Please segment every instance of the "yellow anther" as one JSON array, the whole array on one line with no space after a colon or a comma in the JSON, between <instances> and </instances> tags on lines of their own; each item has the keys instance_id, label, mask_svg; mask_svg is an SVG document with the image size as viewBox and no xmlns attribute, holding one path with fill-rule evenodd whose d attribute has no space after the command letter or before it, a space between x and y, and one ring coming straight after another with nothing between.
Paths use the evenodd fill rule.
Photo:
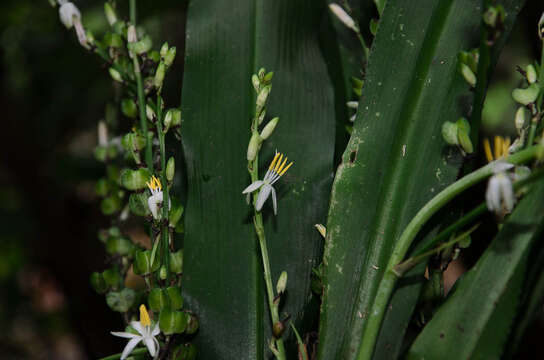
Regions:
<instances>
[{"instance_id":1,"label":"yellow anther","mask_svg":"<svg viewBox=\"0 0 544 360\"><path fill-rule=\"evenodd\" d=\"M294 163L292 162L284 168L279 175L282 176L289 168Z\"/></svg>"},{"instance_id":2,"label":"yellow anther","mask_svg":"<svg viewBox=\"0 0 544 360\"><path fill-rule=\"evenodd\" d=\"M284 167L287 161L287 157L286 156L283 162L279 168L278 167L277 173L280 173Z\"/></svg>"},{"instance_id":3,"label":"yellow anther","mask_svg":"<svg viewBox=\"0 0 544 360\"><path fill-rule=\"evenodd\" d=\"M497 159L501 157L502 150L503 138L500 136L495 136L494 141L494 158Z\"/></svg>"},{"instance_id":4,"label":"yellow anther","mask_svg":"<svg viewBox=\"0 0 544 360\"><path fill-rule=\"evenodd\" d=\"M274 157L272 162L271 163L269 167L269 170L272 170L275 164L277 159L280 155L280 153L276 153Z\"/></svg>"},{"instance_id":5,"label":"yellow anther","mask_svg":"<svg viewBox=\"0 0 544 360\"><path fill-rule=\"evenodd\" d=\"M503 144L502 152L502 156L506 157L507 156L509 152L510 142L510 138L508 137L504 139Z\"/></svg>"},{"instance_id":6,"label":"yellow anther","mask_svg":"<svg viewBox=\"0 0 544 360\"><path fill-rule=\"evenodd\" d=\"M280 156L275 166L274 170L277 174L281 161L282 163L283 156L284 155L280 153Z\"/></svg>"},{"instance_id":7,"label":"yellow anther","mask_svg":"<svg viewBox=\"0 0 544 360\"><path fill-rule=\"evenodd\" d=\"M151 324L150 318L146 308L145 305L142 304L139 309L140 311L140 323L143 327L150 326Z\"/></svg>"},{"instance_id":8,"label":"yellow anther","mask_svg":"<svg viewBox=\"0 0 544 360\"><path fill-rule=\"evenodd\" d=\"M490 144L489 139L485 138L483 142L484 146L484 151L488 162L492 162L493 161L493 157Z\"/></svg>"},{"instance_id":9,"label":"yellow anther","mask_svg":"<svg viewBox=\"0 0 544 360\"><path fill-rule=\"evenodd\" d=\"M146 184L150 190L157 190L157 189L161 190L162 188L162 186L159 180L153 175L150 180L151 181L146 182Z\"/></svg>"}]
</instances>

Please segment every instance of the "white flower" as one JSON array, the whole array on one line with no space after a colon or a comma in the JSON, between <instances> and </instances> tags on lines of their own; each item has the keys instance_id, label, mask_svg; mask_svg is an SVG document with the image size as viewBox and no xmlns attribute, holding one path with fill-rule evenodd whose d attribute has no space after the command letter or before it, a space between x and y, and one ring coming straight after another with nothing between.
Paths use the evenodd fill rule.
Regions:
<instances>
[{"instance_id":1,"label":"white flower","mask_svg":"<svg viewBox=\"0 0 544 360\"><path fill-rule=\"evenodd\" d=\"M514 194L511 177L505 172L510 169L515 165L502 161L491 162L492 170L494 174L489 180L486 192L486 202L488 210L492 211L501 216L512 211L514 207L516 199Z\"/></svg>"},{"instance_id":2,"label":"white flower","mask_svg":"<svg viewBox=\"0 0 544 360\"><path fill-rule=\"evenodd\" d=\"M335 3L331 3L330 5L329 3L329 8L342 23L349 28L355 31L355 32L359 32L359 30L356 25L353 19L346 12L342 7Z\"/></svg>"},{"instance_id":3,"label":"white flower","mask_svg":"<svg viewBox=\"0 0 544 360\"><path fill-rule=\"evenodd\" d=\"M80 43L84 48L88 49L90 48L87 42L87 37L85 31L81 22L81 14L77 7L71 2L63 2L59 9L59 14L61 22L70 30L74 26Z\"/></svg>"},{"instance_id":4,"label":"white flower","mask_svg":"<svg viewBox=\"0 0 544 360\"><path fill-rule=\"evenodd\" d=\"M263 180L257 180L247 187L242 193L247 194L260 189L255 206L256 211L260 211L262 208L264 203L270 195L272 195L274 214L277 214L277 202L275 190L272 185L292 166L293 162L289 163L286 167L287 157L283 158L283 154L277 153L277 151Z\"/></svg>"},{"instance_id":5,"label":"white flower","mask_svg":"<svg viewBox=\"0 0 544 360\"><path fill-rule=\"evenodd\" d=\"M161 214L158 211L159 204L162 204L163 200L163 195L162 186L158 178L153 175L149 182L146 183L148 187L151 192L151 196L148 199L148 206L153 216L153 218L157 220L161 218ZM172 206L169 202L169 208Z\"/></svg>"},{"instance_id":6,"label":"white flower","mask_svg":"<svg viewBox=\"0 0 544 360\"><path fill-rule=\"evenodd\" d=\"M148 350L150 355L154 358L158 357L160 345L156 337L160 332L159 323L157 322L154 327L151 326L151 322L146 307L142 304L140 307L140 321L133 321L129 324L139 333L135 334L127 332L111 332L112 335L130 339L124 349L120 359L125 360L138 344L143 341Z\"/></svg>"}]
</instances>

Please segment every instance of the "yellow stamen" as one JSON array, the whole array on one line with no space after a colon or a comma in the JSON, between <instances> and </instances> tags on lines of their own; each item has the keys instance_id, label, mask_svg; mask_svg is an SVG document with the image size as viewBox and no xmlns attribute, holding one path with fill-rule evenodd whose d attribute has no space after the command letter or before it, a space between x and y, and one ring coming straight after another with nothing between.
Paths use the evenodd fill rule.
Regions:
<instances>
[{"instance_id":1,"label":"yellow stamen","mask_svg":"<svg viewBox=\"0 0 544 360\"><path fill-rule=\"evenodd\" d=\"M509 156L508 155L510 144L510 138L508 137L504 139L502 152L502 156L507 157L505 156Z\"/></svg>"},{"instance_id":2,"label":"yellow stamen","mask_svg":"<svg viewBox=\"0 0 544 360\"><path fill-rule=\"evenodd\" d=\"M277 162L276 163L274 170L277 174L278 170L278 169L281 163L283 158L283 154L280 153L280 156Z\"/></svg>"},{"instance_id":3,"label":"yellow stamen","mask_svg":"<svg viewBox=\"0 0 544 360\"><path fill-rule=\"evenodd\" d=\"M493 156L491 150L489 139L485 138L483 142L484 144L484 151L488 162L492 162L493 160Z\"/></svg>"},{"instance_id":4,"label":"yellow stamen","mask_svg":"<svg viewBox=\"0 0 544 360\"><path fill-rule=\"evenodd\" d=\"M158 189L161 190L162 188L162 186L159 180L153 175L151 178L146 184L150 190L154 190Z\"/></svg>"},{"instance_id":5,"label":"yellow stamen","mask_svg":"<svg viewBox=\"0 0 544 360\"><path fill-rule=\"evenodd\" d=\"M142 304L139 309L140 311L140 322L143 327L150 326L151 324L150 318L146 308L145 305Z\"/></svg>"},{"instance_id":6,"label":"yellow stamen","mask_svg":"<svg viewBox=\"0 0 544 360\"><path fill-rule=\"evenodd\" d=\"M282 172L281 170L281 173L278 174L281 176L290 168L293 163L292 161L291 163L284 168Z\"/></svg>"},{"instance_id":7,"label":"yellow stamen","mask_svg":"<svg viewBox=\"0 0 544 360\"><path fill-rule=\"evenodd\" d=\"M269 167L269 170L272 170L275 164L277 159L280 155L280 153L276 153L274 157L272 162L271 163Z\"/></svg>"},{"instance_id":8,"label":"yellow stamen","mask_svg":"<svg viewBox=\"0 0 544 360\"><path fill-rule=\"evenodd\" d=\"M284 167L288 159L287 158L286 156L283 162L279 168L278 167L277 173L280 173Z\"/></svg>"},{"instance_id":9,"label":"yellow stamen","mask_svg":"<svg viewBox=\"0 0 544 360\"><path fill-rule=\"evenodd\" d=\"M495 136L494 141L494 158L497 159L501 157L502 148L503 138L500 136Z\"/></svg>"}]
</instances>

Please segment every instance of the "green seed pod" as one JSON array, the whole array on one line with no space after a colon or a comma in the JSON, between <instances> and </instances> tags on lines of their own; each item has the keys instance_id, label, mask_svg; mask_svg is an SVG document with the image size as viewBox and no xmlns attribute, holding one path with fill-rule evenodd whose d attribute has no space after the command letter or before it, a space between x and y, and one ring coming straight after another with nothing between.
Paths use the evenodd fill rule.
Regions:
<instances>
[{"instance_id":1,"label":"green seed pod","mask_svg":"<svg viewBox=\"0 0 544 360\"><path fill-rule=\"evenodd\" d=\"M134 304L136 297L135 291L129 288L125 288L118 292L111 292L106 295L106 301L109 307L113 310L119 312L125 312L129 310Z\"/></svg>"},{"instance_id":2,"label":"green seed pod","mask_svg":"<svg viewBox=\"0 0 544 360\"><path fill-rule=\"evenodd\" d=\"M161 47L160 51L160 55L163 59L165 57L168 51L169 47L169 46L168 42L164 42Z\"/></svg>"},{"instance_id":3,"label":"green seed pod","mask_svg":"<svg viewBox=\"0 0 544 360\"><path fill-rule=\"evenodd\" d=\"M266 84L270 84L272 80L274 73L275 72L269 72L264 76L263 83Z\"/></svg>"},{"instance_id":4,"label":"green seed pod","mask_svg":"<svg viewBox=\"0 0 544 360\"><path fill-rule=\"evenodd\" d=\"M183 250L179 250L173 253L170 253L170 261L169 263L170 267L170 271L175 274L182 274L183 262Z\"/></svg>"},{"instance_id":5,"label":"green seed pod","mask_svg":"<svg viewBox=\"0 0 544 360\"><path fill-rule=\"evenodd\" d=\"M118 21L114 23L113 28L114 32L120 35L125 36L126 36L127 29L127 25L125 21L119 20Z\"/></svg>"},{"instance_id":6,"label":"green seed pod","mask_svg":"<svg viewBox=\"0 0 544 360\"><path fill-rule=\"evenodd\" d=\"M109 2L105 2L104 5L104 9L105 15L110 26L113 26L117 21L117 17L115 11Z\"/></svg>"},{"instance_id":7,"label":"green seed pod","mask_svg":"<svg viewBox=\"0 0 544 360\"><path fill-rule=\"evenodd\" d=\"M166 167L166 177L168 182L172 182L174 178L175 172L175 161L174 157L170 157L167 162Z\"/></svg>"},{"instance_id":8,"label":"green seed pod","mask_svg":"<svg viewBox=\"0 0 544 360\"><path fill-rule=\"evenodd\" d=\"M174 229L177 225L183 214L184 210L183 206L182 205L177 199L173 198L171 198L171 206L169 212L169 226Z\"/></svg>"},{"instance_id":9,"label":"green seed pod","mask_svg":"<svg viewBox=\"0 0 544 360\"><path fill-rule=\"evenodd\" d=\"M129 240L125 238L119 237L110 237L106 243L106 250L109 254L114 255L126 256L130 255L134 251L134 247L133 243Z\"/></svg>"},{"instance_id":10,"label":"green seed pod","mask_svg":"<svg viewBox=\"0 0 544 360\"><path fill-rule=\"evenodd\" d=\"M452 122L447 121L443 123L442 128L442 135L447 144L452 145L457 145L459 144L458 139L457 132L458 134L458 127L456 123L452 123Z\"/></svg>"},{"instance_id":11,"label":"green seed pod","mask_svg":"<svg viewBox=\"0 0 544 360\"><path fill-rule=\"evenodd\" d=\"M163 308L159 315L159 325L162 332L166 335L176 334L180 334L184 332L189 322L189 317L186 313L179 311L175 311L169 308Z\"/></svg>"},{"instance_id":12,"label":"green seed pod","mask_svg":"<svg viewBox=\"0 0 544 360\"><path fill-rule=\"evenodd\" d=\"M121 102L121 107L122 113L126 116L130 118L134 118L136 117L138 112L137 109L136 103L131 99L126 98L128 99L123 99Z\"/></svg>"},{"instance_id":13,"label":"green seed pod","mask_svg":"<svg viewBox=\"0 0 544 360\"><path fill-rule=\"evenodd\" d=\"M161 90L162 86L164 80L166 69L164 62L161 61L158 66L154 77L153 83L155 87L156 88Z\"/></svg>"},{"instance_id":14,"label":"green seed pod","mask_svg":"<svg viewBox=\"0 0 544 360\"><path fill-rule=\"evenodd\" d=\"M174 58L175 60L177 50L175 46L174 46L170 48L167 53L164 57L164 62L166 66L166 67L170 67L174 61Z\"/></svg>"},{"instance_id":15,"label":"green seed pod","mask_svg":"<svg viewBox=\"0 0 544 360\"><path fill-rule=\"evenodd\" d=\"M151 174L147 168L141 168L137 170L124 169L121 173L121 182L122 186L126 188L127 190L134 191L146 188L146 182L148 182L151 177Z\"/></svg>"},{"instance_id":16,"label":"green seed pod","mask_svg":"<svg viewBox=\"0 0 544 360\"><path fill-rule=\"evenodd\" d=\"M279 322L274 323L273 328L273 334L275 338L280 338L285 330L285 326L281 321L277 321Z\"/></svg>"},{"instance_id":17,"label":"green seed pod","mask_svg":"<svg viewBox=\"0 0 544 360\"><path fill-rule=\"evenodd\" d=\"M108 193L110 191L108 179L102 178L98 180L95 186L95 191L98 196L105 197Z\"/></svg>"},{"instance_id":18,"label":"green seed pod","mask_svg":"<svg viewBox=\"0 0 544 360\"><path fill-rule=\"evenodd\" d=\"M152 41L150 37L151 36L145 35L142 39L136 42L129 42L127 46L129 50L139 55L143 54L147 52L151 49L152 45Z\"/></svg>"},{"instance_id":19,"label":"green seed pod","mask_svg":"<svg viewBox=\"0 0 544 360\"><path fill-rule=\"evenodd\" d=\"M166 280L167 276L167 270L165 266L163 266L165 265L161 266L159 272L159 276L161 280Z\"/></svg>"},{"instance_id":20,"label":"green seed pod","mask_svg":"<svg viewBox=\"0 0 544 360\"><path fill-rule=\"evenodd\" d=\"M524 105L528 105L531 103L535 102L539 94L540 90L538 84L534 83L527 88L523 89L518 88L513 90L512 95L513 99L517 102Z\"/></svg>"},{"instance_id":21,"label":"green seed pod","mask_svg":"<svg viewBox=\"0 0 544 360\"><path fill-rule=\"evenodd\" d=\"M107 147L107 158L109 159L113 159L117 157L118 153L118 151L117 146L113 145L111 145Z\"/></svg>"},{"instance_id":22,"label":"green seed pod","mask_svg":"<svg viewBox=\"0 0 544 360\"><path fill-rule=\"evenodd\" d=\"M260 89L261 84L259 79L257 75L253 74L251 80L252 80L252 84L256 93L258 94Z\"/></svg>"},{"instance_id":23,"label":"green seed pod","mask_svg":"<svg viewBox=\"0 0 544 360\"><path fill-rule=\"evenodd\" d=\"M147 201L148 197L145 193L131 193L129 199L129 208L131 212L135 215L140 216L146 216L150 215L150 213Z\"/></svg>"},{"instance_id":24,"label":"green seed pod","mask_svg":"<svg viewBox=\"0 0 544 360\"><path fill-rule=\"evenodd\" d=\"M537 75L535 67L531 64L528 64L526 68L526 73L527 81L531 84L535 83L537 80Z\"/></svg>"},{"instance_id":25,"label":"green seed pod","mask_svg":"<svg viewBox=\"0 0 544 360\"><path fill-rule=\"evenodd\" d=\"M459 144L465 152L469 154L473 152L473 146L470 137L470 125L465 118L460 118L456 123L457 125L458 133L457 133Z\"/></svg>"},{"instance_id":26,"label":"green seed pod","mask_svg":"<svg viewBox=\"0 0 544 360\"><path fill-rule=\"evenodd\" d=\"M523 129L525 125L526 118L525 114L525 110L524 107L519 107L515 115L515 124L516 130L517 130L519 134Z\"/></svg>"},{"instance_id":27,"label":"green seed pod","mask_svg":"<svg viewBox=\"0 0 544 360\"><path fill-rule=\"evenodd\" d=\"M475 87L477 81L476 76L469 66L465 64L461 64L460 67L460 71L465 80L471 87Z\"/></svg>"},{"instance_id":28,"label":"green seed pod","mask_svg":"<svg viewBox=\"0 0 544 360\"><path fill-rule=\"evenodd\" d=\"M195 346L190 343L186 343L186 344L179 345L173 352L173 360L195 360L197 355L197 351Z\"/></svg>"},{"instance_id":29,"label":"green seed pod","mask_svg":"<svg viewBox=\"0 0 544 360\"><path fill-rule=\"evenodd\" d=\"M177 286L170 286L172 287L168 287L165 291L167 295L170 302L170 305L173 310L178 310L182 308L183 306L183 298L181 292L181 288Z\"/></svg>"},{"instance_id":30,"label":"green seed pod","mask_svg":"<svg viewBox=\"0 0 544 360\"><path fill-rule=\"evenodd\" d=\"M100 294L102 294L106 292L108 288L108 287L101 273L95 272L93 272L90 277L90 281L91 285L96 292Z\"/></svg>"},{"instance_id":31,"label":"green seed pod","mask_svg":"<svg viewBox=\"0 0 544 360\"><path fill-rule=\"evenodd\" d=\"M288 276L286 271L282 271L279 278L277 282L276 289L278 294L282 294L285 291L287 283Z\"/></svg>"},{"instance_id":32,"label":"green seed pod","mask_svg":"<svg viewBox=\"0 0 544 360\"><path fill-rule=\"evenodd\" d=\"M264 120L266 113L266 109L262 109L260 115L259 113L258 124L261 125Z\"/></svg>"},{"instance_id":33,"label":"green seed pod","mask_svg":"<svg viewBox=\"0 0 544 360\"><path fill-rule=\"evenodd\" d=\"M112 289L114 290L118 289L121 285L122 284L122 280L121 276L119 272L116 268L111 268L104 271L103 270L102 276L107 287Z\"/></svg>"},{"instance_id":34,"label":"green seed pod","mask_svg":"<svg viewBox=\"0 0 544 360\"><path fill-rule=\"evenodd\" d=\"M138 151L143 150L146 144L146 139L138 133L131 132L124 135L121 141L122 146L128 151Z\"/></svg>"},{"instance_id":35,"label":"green seed pod","mask_svg":"<svg viewBox=\"0 0 544 360\"><path fill-rule=\"evenodd\" d=\"M186 313L189 318L189 321L187 326L185 330L185 332L189 335L196 333L199 327L199 322L197 317L193 314L189 312Z\"/></svg>"},{"instance_id":36,"label":"green seed pod","mask_svg":"<svg viewBox=\"0 0 544 360\"><path fill-rule=\"evenodd\" d=\"M265 140L266 139L272 134L279 121L279 117L276 117L274 118L268 122L262 131L260 135L261 139Z\"/></svg>"},{"instance_id":37,"label":"green seed pod","mask_svg":"<svg viewBox=\"0 0 544 360\"><path fill-rule=\"evenodd\" d=\"M117 81L122 83L123 81L121 74L115 69L112 67L109 68L109 73L113 80Z\"/></svg>"},{"instance_id":38,"label":"green seed pod","mask_svg":"<svg viewBox=\"0 0 544 360\"><path fill-rule=\"evenodd\" d=\"M168 129L172 127L172 128L181 126L181 110L177 109L169 109L166 113L164 119L164 127L163 131L165 134L168 130Z\"/></svg>"},{"instance_id":39,"label":"green seed pod","mask_svg":"<svg viewBox=\"0 0 544 360\"><path fill-rule=\"evenodd\" d=\"M149 308L154 311L160 311L164 308L168 306L168 296L165 290L163 289L157 288L153 288L150 292L148 296L148 300Z\"/></svg>"},{"instance_id":40,"label":"green seed pod","mask_svg":"<svg viewBox=\"0 0 544 360\"><path fill-rule=\"evenodd\" d=\"M101 210L104 215L111 215L117 212L121 209L122 205L121 199L115 195L111 195L111 196L104 198L101 202L100 207L101 205Z\"/></svg>"},{"instance_id":41,"label":"green seed pod","mask_svg":"<svg viewBox=\"0 0 544 360\"><path fill-rule=\"evenodd\" d=\"M249 161L253 161L256 157L257 153L260 148L262 140L261 140L260 136L256 133L254 133L251 138L248 146L247 153L247 160Z\"/></svg>"},{"instance_id":42,"label":"green seed pod","mask_svg":"<svg viewBox=\"0 0 544 360\"><path fill-rule=\"evenodd\" d=\"M133 265L133 270L135 274L140 275L145 275L149 274L158 270L160 265L158 261L154 261L153 267L151 267L151 250L146 250L144 251L138 251L135 253L135 257Z\"/></svg>"}]
</instances>

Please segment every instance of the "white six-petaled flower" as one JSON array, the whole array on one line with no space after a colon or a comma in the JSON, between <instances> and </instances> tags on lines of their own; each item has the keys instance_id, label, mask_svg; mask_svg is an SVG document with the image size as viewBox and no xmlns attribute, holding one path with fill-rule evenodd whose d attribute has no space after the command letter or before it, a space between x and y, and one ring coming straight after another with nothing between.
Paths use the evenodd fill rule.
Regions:
<instances>
[{"instance_id":1,"label":"white six-petaled flower","mask_svg":"<svg viewBox=\"0 0 544 360\"><path fill-rule=\"evenodd\" d=\"M254 182L245 189L243 190L243 194L248 194L257 190L260 189L255 206L256 211L260 211L268 197L272 195L274 214L277 214L277 202L275 190L272 185L290 168L293 162L289 163L286 167L287 157L283 158L283 154L276 153L263 180L258 180Z\"/></svg>"},{"instance_id":2,"label":"white six-petaled flower","mask_svg":"<svg viewBox=\"0 0 544 360\"><path fill-rule=\"evenodd\" d=\"M59 14L61 22L69 29L75 27L76 32L78 39L80 43L84 48L89 49L89 45L87 41L87 37L81 21L81 14L78 8L71 2L62 1L58 3L60 4L59 10Z\"/></svg>"},{"instance_id":3,"label":"white six-petaled flower","mask_svg":"<svg viewBox=\"0 0 544 360\"><path fill-rule=\"evenodd\" d=\"M506 213L510 213L513 210L516 200L513 188L511 176L506 171L514 167L514 165L501 160L497 160L491 163L493 174L489 180L486 192L486 202L488 210L493 212L500 216L504 216Z\"/></svg>"},{"instance_id":4,"label":"white six-petaled flower","mask_svg":"<svg viewBox=\"0 0 544 360\"><path fill-rule=\"evenodd\" d=\"M125 360L128 356L140 342L144 343L148 350L150 355L154 358L158 357L160 345L156 337L160 332L159 324L158 322L152 327L149 315L145 306L143 303L140 307L140 321L133 321L129 324L139 333L137 334L126 332L111 332L112 335L130 339L124 349L120 359Z\"/></svg>"},{"instance_id":5,"label":"white six-petaled flower","mask_svg":"<svg viewBox=\"0 0 544 360\"><path fill-rule=\"evenodd\" d=\"M163 200L163 195L162 186L159 180L153 175L149 182L146 183L152 195L148 199L148 207L152 214L154 219L156 220L160 219L160 214L158 211L159 204L162 204Z\"/></svg>"}]
</instances>

